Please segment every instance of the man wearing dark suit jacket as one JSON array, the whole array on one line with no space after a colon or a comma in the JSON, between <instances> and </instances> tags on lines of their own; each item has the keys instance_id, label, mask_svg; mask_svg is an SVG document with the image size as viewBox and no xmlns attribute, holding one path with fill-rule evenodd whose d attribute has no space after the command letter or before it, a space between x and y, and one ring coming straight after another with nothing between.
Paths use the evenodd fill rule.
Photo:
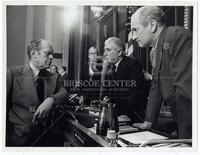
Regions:
<instances>
[{"instance_id":1,"label":"man wearing dark suit jacket","mask_svg":"<svg viewBox=\"0 0 200 155\"><path fill-rule=\"evenodd\" d=\"M133 34L133 40L137 41L140 47L152 46L152 60L154 65L153 68L153 79L146 111L146 118L144 123L133 125L143 129L148 129L155 124L157 118L160 110L161 104L163 100L171 107L171 110L177 121L178 125L178 138L191 138L192 136L192 71L192 37L189 31L181 27L166 27L166 18L165 14L162 10L154 6L140 7L132 16L131 21L131 27Z\"/></svg>"},{"instance_id":2,"label":"man wearing dark suit jacket","mask_svg":"<svg viewBox=\"0 0 200 155\"><path fill-rule=\"evenodd\" d=\"M118 38L114 37L110 37L112 38L108 38L105 42L104 51L104 55L105 59L104 64L109 64L114 73L114 75L111 75L111 81L110 81L105 85L109 85L111 86L109 93L112 102L116 103L118 111L118 115L126 115L130 117L133 123L134 122L139 122L143 121L146 107L146 99L144 95L145 87L145 82L142 65L141 64L137 59L125 56L125 51L123 42ZM108 68L107 74L109 74L109 70Z\"/></svg>"},{"instance_id":3,"label":"man wearing dark suit jacket","mask_svg":"<svg viewBox=\"0 0 200 155\"><path fill-rule=\"evenodd\" d=\"M96 63L98 51L97 50L95 47L90 47L88 51L88 54L89 62L84 64L82 70L81 75L81 79L83 83L89 83L90 81L99 80L100 82L100 76L96 75L94 68L95 63ZM80 93L82 96L80 97L80 101L82 104L84 100L84 104L91 104L89 103L93 100L98 100L100 91L99 93L100 86L97 85L96 87L95 85L89 86L83 85Z\"/></svg>"},{"instance_id":4,"label":"man wearing dark suit jacket","mask_svg":"<svg viewBox=\"0 0 200 155\"><path fill-rule=\"evenodd\" d=\"M58 77L58 76L46 70L50 65L52 61L53 57L53 48L50 42L41 39L39 40L34 40L28 45L27 52L30 63L24 66L20 66L11 68L8 68L7 73L7 121L6 146L43 146L49 142L44 140L47 135L49 129L47 129L49 116L50 112L52 108L55 104L59 104L67 101L68 97L67 91L63 87L62 83Z\"/></svg>"}]
</instances>

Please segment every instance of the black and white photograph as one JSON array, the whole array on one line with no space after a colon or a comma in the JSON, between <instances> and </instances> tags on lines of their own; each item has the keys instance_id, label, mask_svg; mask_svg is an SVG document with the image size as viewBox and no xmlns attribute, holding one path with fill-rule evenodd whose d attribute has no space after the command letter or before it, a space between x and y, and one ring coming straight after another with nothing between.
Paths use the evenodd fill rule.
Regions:
<instances>
[{"instance_id":1,"label":"black and white photograph","mask_svg":"<svg viewBox=\"0 0 200 155\"><path fill-rule=\"evenodd\" d=\"M3 1L2 6L2 51L3 70L2 75L2 106L3 110L2 125L2 145L5 150L27 148L53 148L57 149L62 148L85 148L126 149L137 149L182 150L197 151L198 134L197 83L197 1L174 3L172 1L160 3L126 2L119 1L107 3L98 1L89 3L71 3L35 2L25 1L15 2Z\"/></svg>"}]
</instances>

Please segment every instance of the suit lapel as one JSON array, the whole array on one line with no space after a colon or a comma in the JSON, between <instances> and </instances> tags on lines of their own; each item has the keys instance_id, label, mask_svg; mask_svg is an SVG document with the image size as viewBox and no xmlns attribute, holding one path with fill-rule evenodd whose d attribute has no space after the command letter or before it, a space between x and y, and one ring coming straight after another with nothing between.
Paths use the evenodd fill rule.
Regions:
<instances>
[{"instance_id":1,"label":"suit lapel","mask_svg":"<svg viewBox=\"0 0 200 155\"><path fill-rule=\"evenodd\" d=\"M156 62L156 77L160 76L159 75L159 71L161 66L162 56L163 43L164 41L167 29L167 27L165 27L161 33L159 37L159 38L157 46Z\"/></svg>"},{"instance_id":2,"label":"suit lapel","mask_svg":"<svg viewBox=\"0 0 200 155\"><path fill-rule=\"evenodd\" d=\"M29 66L25 66L21 73L21 74L17 79L21 87L26 94L30 97L34 104L35 103L39 103L38 95L37 94L36 87L34 83L33 73L32 72ZM56 75L52 75L52 76L46 76L44 82L45 80L45 89L44 98L48 97L48 96L53 94L55 90L56 86L57 77ZM48 73L46 74L48 75Z\"/></svg>"},{"instance_id":3,"label":"suit lapel","mask_svg":"<svg viewBox=\"0 0 200 155\"><path fill-rule=\"evenodd\" d=\"M36 88L34 83L33 74L29 66L27 64L27 67L26 65L22 71L21 76L20 75L17 79L21 87L25 93L29 96L30 96L31 100L35 103L39 103L38 97L37 95Z\"/></svg>"},{"instance_id":4,"label":"suit lapel","mask_svg":"<svg viewBox=\"0 0 200 155\"><path fill-rule=\"evenodd\" d=\"M117 69L116 76L117 79L121 79L124 75L122 74L122 70L123 72L126 68L126 64L125 66L126 60L126 56L124 56L119 64ZM122 77L121 78L121 76L122 76Z\"/></svg>"}]
</instances>

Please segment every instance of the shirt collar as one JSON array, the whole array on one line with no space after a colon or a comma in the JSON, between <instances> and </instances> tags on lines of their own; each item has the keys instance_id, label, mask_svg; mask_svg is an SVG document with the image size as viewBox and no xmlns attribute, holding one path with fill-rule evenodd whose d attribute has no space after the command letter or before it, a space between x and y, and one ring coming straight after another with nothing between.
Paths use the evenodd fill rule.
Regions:
<instances>
[{"instance_id":1,"label":"shirt collar","mask_svg":"<svg viewBox=\"0 0 200 155\"><path fill-rule=\"evenodd\" d=\"M89 75L92 76L93 76L94 72L92 69L91 63L89 63Z\"/></svg>"},{"instance_id":2,"label":"shirt collar","mask_svg":"<svg viewBox=\"0 0 200 155\"><path fill-rule=\"evenodd\" d=\"M159 38L160 34L163 30L165 28L162 28L162 29L156 37L154 43L153 41L152 47L155 47L156 49L157 45Z\"/></svg>"},{"instance_id":3,"label":"shirt collar","mask_svg":"<svg viewBox=\"0 0 200 155\"><path fill-rule=\"evenodd\" d=\"M115 63L116 68L115 71L117 71L120 61L121 63L122 57L118 60L119 61Z\"/></svg>"},{"instance_id":4,"label":"shirt collar","mask_svg":"<svg viewBox=\"0 0 200 155\"><path fill-rule=\"evenodd\" d=\"M63 72L61 76L64 76L65 72Z\"/></svg>"},{"instance_id":5,"label":"shirt collar","mask_svg":"<svg viewBox=\"0 0 200 155\"><path fill-rule=\"evenodd\" d=\"M30 62L30 68L31 68L33 72L35 77L37 77L39 73L40 70L37 68Z\"/></svg>"}]
</instances>

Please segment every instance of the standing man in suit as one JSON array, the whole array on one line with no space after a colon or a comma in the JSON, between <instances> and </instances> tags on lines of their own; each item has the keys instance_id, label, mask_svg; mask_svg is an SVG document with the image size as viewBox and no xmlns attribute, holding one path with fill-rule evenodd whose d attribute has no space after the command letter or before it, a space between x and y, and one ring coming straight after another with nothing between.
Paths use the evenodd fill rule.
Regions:
<instances>
[{"instance_id":1,"label":"standing man in suit","mask_svg":"<svg viewBox=\"0 0 200 155\"><path fill-rule=\"evenodd\" d=\"M160 110L161 104L163 100L169 105L170 105L173 116L175 117L178 123L178 138L192 138L192 71L192 38L191 33L182 27L175 26L171 27L166 27L166 18L165 14L162 10L157 7L153 6L140 7L132 16L131 21L131 27L133 35L133 40L136 40L140 47L152 46L152 50L151 53L152 57L153 73L153 79L146 111L146 118L144 123L135 124L133 125L142 129L149 129L155 124Z\"/></svg>"},{"instance_id":2,"label":"standing man in suit","mask_svg":"<svg viewBox=\"0 0 200 155\"><path fill-rule=\"evenodd\" d=\"M114 74L109 82L112 89L109 93L111 97L111 102L116 103L118 111L118 115L126 115L130 117L133 123L134 122L140 122L144 119L144 115L146 106L146 99L144 95L145 87L145 81L143 72L143 68L140 62L136 59L125 56L125 51L123 42L118 38L116 37L110 37L112 38L108 38L105 42L104 49L104 54L105 60L108 65L113 70Z\"/></svg>"},{"instance_id":3,"label":"standing man in suit","mask_svg":"<svg viewBox=\"0 0 200 155\"><path fill-rule=\"evenodd\" d=\"M6 133L6 146L42 146L47 145L50 139L47 138L49 133L47 128L48 126L50 113L53 106L68 101L68 96L67 91L63 88L62 83L58 77L58 76L46 70L51 64L53 57L53 48L50 42L41 39L37 40L31 41L27 48L27 53L30 63L26 65L10 68L8 68L7 73L7 120L6 124L7 128Z\"/></svg>"}]
</instances>

